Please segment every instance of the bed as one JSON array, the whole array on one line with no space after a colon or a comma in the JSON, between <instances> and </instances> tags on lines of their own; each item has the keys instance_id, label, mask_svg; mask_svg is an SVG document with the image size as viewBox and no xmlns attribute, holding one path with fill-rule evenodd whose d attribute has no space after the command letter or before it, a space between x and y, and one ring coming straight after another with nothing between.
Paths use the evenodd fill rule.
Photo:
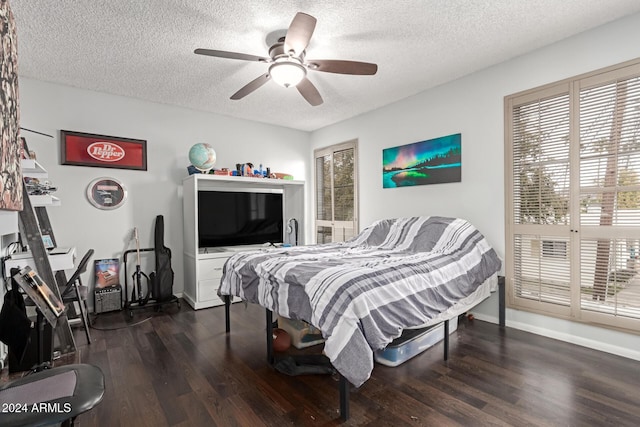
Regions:
<instances>
[{"instance_id":1,"label":"bed","mask_svg":"<svg viewBox=\"0 0 640 427\"><path fill-rule=\"evenodd\" d=\"M324 351L337 371L353 385L359 387L370 377L374 364L374 351L383 348L408 329L424 327L446 321L464 312L489 296L497 288L497 275L501 268L501 260L482 234L467 221L459 218L432 216L380 220L366 228L354 238L346 242L295 247L262 249L240 252L229 258L225 265L218 294L228 302L232 296L265 307L267 311L292 319L306 321L319 329L325 339Z\"/></svg>"}]
</instances>

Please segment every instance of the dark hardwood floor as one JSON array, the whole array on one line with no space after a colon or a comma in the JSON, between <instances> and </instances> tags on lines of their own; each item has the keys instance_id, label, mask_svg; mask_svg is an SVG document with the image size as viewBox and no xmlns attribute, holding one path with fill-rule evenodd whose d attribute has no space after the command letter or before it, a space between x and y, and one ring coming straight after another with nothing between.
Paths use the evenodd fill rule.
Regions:
<instances>
[{"instance_id":1,"label":"dark hardwood floor","mask_svg":"<svg viewBox=\"0 0 640 427\"><path fill-rule=\"evenodd\" d=\"M346 422L339 421L338 378L324 375L289 377L274 370L267 364L265 346L265 311L257 306L232 305L231 335L225 333L223 307L194 311L183 302L180 312L175 306L167 306L162 313L136 311L132 321L126 321L124 313L101 314L95 321L95 328L118 328L113 330L92 330L93 343L87 346L81 326L74 330L78 351L55 364L78 362L95 364L103 370L106 380L106 392L102 403L76 420L82 426L260 426L305 425L438 426L458 425L569 426L640 426L640 362L634 361L508 328L500 330L497 325L464 319L451 337L449 361L444 362L442 343L396 368L376 365L371 378L360 388L351 392L351 419Z\"/></svg>"}]
</instances>

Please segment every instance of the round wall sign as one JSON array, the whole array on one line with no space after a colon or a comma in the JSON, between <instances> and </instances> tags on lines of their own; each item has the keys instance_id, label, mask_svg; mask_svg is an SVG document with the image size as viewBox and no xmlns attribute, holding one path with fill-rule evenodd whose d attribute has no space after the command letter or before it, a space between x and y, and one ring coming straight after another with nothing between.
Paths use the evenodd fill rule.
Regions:
<instances>
[{"instance_id":1,"label":"round wall sign","mask_svg":"<svg viewBox=\"0 0 640 427\"><path fill-rule=\"evenodd\" d=\"M90 183L87 189L87 197L91 204L97 208L105 210L115 209L123 205L127 196L127 191L121 182L112 178L98 178Z\"/></svg>"}]
</instances>

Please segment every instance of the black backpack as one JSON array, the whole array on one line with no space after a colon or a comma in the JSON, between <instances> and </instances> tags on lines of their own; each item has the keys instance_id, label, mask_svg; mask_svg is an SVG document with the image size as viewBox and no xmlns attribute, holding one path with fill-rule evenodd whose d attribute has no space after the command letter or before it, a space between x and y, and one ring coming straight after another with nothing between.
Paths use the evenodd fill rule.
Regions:
<instances>
[{"instance_id":1,"label":"black backpack","mask_svg":"<svg viewBox=\"0 0 640 427\"><path fill-rule=\"evenodd\" d=\"M21 361L26 351L30 339L31 329L31 320L27 317L24 299L19 290L19 286L13 277L20 269L11 269L11 289L7 290L0 314L0 340L8 346L11 353L15 356L16 360Z\"/></svg>"}]
</instances>

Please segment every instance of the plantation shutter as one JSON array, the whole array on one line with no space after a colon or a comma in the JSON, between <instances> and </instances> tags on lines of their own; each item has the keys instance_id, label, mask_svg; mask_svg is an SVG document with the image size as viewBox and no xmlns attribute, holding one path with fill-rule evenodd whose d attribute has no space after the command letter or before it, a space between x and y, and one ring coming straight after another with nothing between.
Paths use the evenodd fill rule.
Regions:
<instances>
[{"instance_id":1,"label":"plantation shutter","mask_svg":"<svg viewBox=\"0 0 640 427\"><path fill-rule=\"evenodd\" d=\"M640 59L505 98L506 228L506 267L508 302L510 307L640 332L640 184Z\"/></svg>"},{"instance_id":2,"label":"plantation shutter","mask_svg":"<svg viewBox=\"0 0 640 427\"><path fill-rule=\"evenodd\" d=\"M580 275L580 305L583 319L624 327L632 327L631 319L640 319L640 282L637 275L640 246L640 75L640 69L636 66L599 75L580 82L579 102L580 150L580 258L581 262ZM636 76L627 77L635 72Z\"/></svg>"},{"instance_id":3,"label":"plantation shutter","mask_svg":"<svg viewBox=\"0 0 640 427\"><path fill-rule=\"evenodd\" d=\"M512 296L520 305L568 315L571 301L570 276L570 226L569 195L570 149L569 136L570 110L568 85L562 85L545 92L512 100L510 125L512 138L510 150L512 193L511 217L513 228L510 253L513 253Z\"/></svg>"}]
</instances>

